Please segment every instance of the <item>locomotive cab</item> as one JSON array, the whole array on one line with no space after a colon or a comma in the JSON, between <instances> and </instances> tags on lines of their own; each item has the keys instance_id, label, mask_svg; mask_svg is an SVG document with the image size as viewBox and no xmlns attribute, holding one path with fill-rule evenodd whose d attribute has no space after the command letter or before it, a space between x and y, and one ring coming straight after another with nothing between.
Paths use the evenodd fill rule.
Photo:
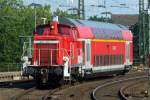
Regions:
<instances>
[{"instance_id":1,"label":"locomotive cab","mask_svg":"<svg viewBox=\"0 0 150 100\"><path fill-rule=\"evenodd\" d=\"M32 64L30 65L28 65L28 67L32 67L36 71L34 75L34 76L38 83L44 84L47 83L54 83L54 84L59 81L62 82L62 80L70 80L70 69L69 63L71 63L70 58L70 56L72 52L70 49L70 44L69 42L75 39L77 34L75 28L71 27L67 25L60 24L56 21L50 21L52 22L48 22L48 24L44 25L40 25L36 27L36 31L34 33L34 40L33 45L34 51L33 49ZM47 77L44 76L49 76ZM74 36L73 34L74 32ZM45 75L46 74L48 75Z\"/></svg>"}]
</instances>

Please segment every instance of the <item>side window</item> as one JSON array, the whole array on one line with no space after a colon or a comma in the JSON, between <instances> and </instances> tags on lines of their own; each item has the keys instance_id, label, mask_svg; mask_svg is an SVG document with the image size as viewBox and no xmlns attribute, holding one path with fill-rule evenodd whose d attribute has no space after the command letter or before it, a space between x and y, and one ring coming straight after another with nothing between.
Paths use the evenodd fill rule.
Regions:
<instances>
[{"instance_id":1,"label":"side window","mask_svg":"<svg viewBox=\"0 0 150 100\"><path fill-rule=\"evenodd\" d=\"M96 64L98 67L99 63L99 56L96 56Z\"/></svg>"},{"instance_id":2,"label":"side window","mask_svg":"<svg viewBox=\"0 0 150 100\"><path fill-rule=\"evenodd\" d=\"M59 34L64 35L70 35L71 31L71 28L66 26L59 25L58 28L58 30Z\"/></svg>"},{"instance_id":3,"label":"side window","mask_svg":"<svg viewBox=\"0 0 150 100\"><path fill-rule=\"evenodd\" d=\"M103 64L103 57L104 56L100 55L100 62L99 60L101 67Z\"/></svg>"},{"instance_id":4,"label":"side window","mask_svg":"<svg viewBox=\"0 0 150 100\"><path fill-rule=\"evenodd\" d=\"M42 35L47 27L49 26L46 25L41 25L36 27L36 32L38 35Z\"/></svg>"},{"instance_id":5,"label":"side window","mask_svg":"<svg viewBox=\"0 0 150 100\"><path fill-rule=\"evenodd\" d=\"M117 54L115 60L116 58L116 66L118 63L118 56Z\"/></svg>"},{"instance_id":6,"label":"side window","mask_svg":"<svg viewBox=\"0 0 150 100\"><path fill-rule=\"evenodd\" d=\"M101 66L105 65L103 66L110 65L114 65L123 64L123 55L103 55L105 56L101 55L95 55L94 58L94 65L97 66Z\"/></svg>"},{"instance_id":7,"label":"side window","mask_svg":"<svg viewBox=\"0 0 150 100\"><path fill-rule=\"evenodd\" d=\"M100 60L99 56L95 55L94 58L94 65L97 66L99 65L99 58Z\"/></svg>"},{"instance_id":8,"label":"side window","mask_svg":"<svg viewBox=\"0 0 150 100\"><path fill-rule=\"evenodd\" d=\"M108 54L107 57L107 65L110 65L110 59L108 58L110 58Z\"/></svg>"},{"instance_id":9,"label":"side window","mask_svg":"<svg viewBox=\"0 0 150 100\"><path fill-rule=\"evenodd\" d=\"M116 55L114 55L114 65L116 65Z\"/></svg>"},{"instance_id":10,"label":"side window","mask_svg":"<svg viewBox=\"0 0 150 100\"><path fill-rule=\"evenodd\" d=\"M117 55L117 64L121 63L119 61L119 55Z\"/></svg>"},{"instance_id":11,"label":"side window","mask_svg":"<svg viewBox=\"0 0 150 100\"><path fill-rule=\"evenodd\" d=\"M110 55L110 65L112 65L112 55Z\"/></svg>"},{"instance_id":12,"label":"side window","mask_svg":"<svg viewBox=\"0 0 150 100\"><path fill-rule=\"evenodd\" d=\"M118 63L118 55L116 55L116 66Z\"/></svg>"},{"instance_id":13,"label":"side window","mask_svg":"<svg viewBox=\"0 0 150 100\"><path fill-rule=\"evenodd\" d=\"M123 55L121 55L121 64L123 64Z\"/></svg>"},{"instance_id":14,"label":"side window","mask_svg":"<svg viewBox=\"0 0 150 100\"><path fill-rule=\"evenodd\" d=\"M96 60L97 60L95 55L94 58L94 64L96 67Z\"/></svg>"},{"instance_id":15,"label":"side window","mask_svg":"<svg viewBox=\"0 0 150 100\"><path fill-rule=\"evenodd\" d=\"M104 66L107 65L107 57L108 56L104 55Z\"/></svg>"},{"instance_id":16,"label":"side window","mask_svg":"<svg viewBox=\"0 0 150 100\"><path fill-rule=\"evenodd\" d=\"M121 55L119 55L120 63L121 64L122 64L122 60Z\"/></svg>"},{"instance_id":17,"label":"side window","mask_svg":"<svg viewBox=\"0 0 150 100\"><path fill-rule=\"evenodd\" d=\"M73 36L75 40L77 37L77 30L73 29Z\"/></svg>"}]
</instances>

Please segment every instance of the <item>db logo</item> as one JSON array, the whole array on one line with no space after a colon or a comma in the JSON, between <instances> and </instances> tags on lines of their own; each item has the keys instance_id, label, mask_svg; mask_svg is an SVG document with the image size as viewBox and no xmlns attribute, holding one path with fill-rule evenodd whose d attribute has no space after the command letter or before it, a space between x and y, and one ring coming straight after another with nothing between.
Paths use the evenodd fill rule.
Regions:
<instances>
[{"instance_id":1,"label":"db logo","mask_svg":"<svg viewBox=\"0 0 150 100\"><path fill-rule=\"evenodd\" d=\"M116 50L116 46L112 46L112 50Z\"/></svg>"}]
</instances>

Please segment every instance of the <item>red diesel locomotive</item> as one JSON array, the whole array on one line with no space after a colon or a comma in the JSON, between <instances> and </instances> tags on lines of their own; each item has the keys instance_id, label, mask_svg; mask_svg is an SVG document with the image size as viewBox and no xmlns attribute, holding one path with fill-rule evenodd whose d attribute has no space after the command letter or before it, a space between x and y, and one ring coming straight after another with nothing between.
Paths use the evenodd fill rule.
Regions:
<instances>
[{"instance_id":1,"label":"red diesel locomotive","mask_svg":"<svg viewBox=\"0 0 150 100\"><path fill-rule=\"evenodd\" d=\"M33 45L33 51L31 64L29 64L25 67L34 69L33 75L39 84L48 83L58 83L64 80L68 80L96 76L112 74L124 74L130 70L132 66L133 59L132 54L133 47L132 40L132 34L130 30L123 26L109 23L97 22L93 21L73 19L65 18L61 18L55 17L53 20L44 25L40 25L36 27L36 31L34 32Z\"/></svg>"}]
</instances>

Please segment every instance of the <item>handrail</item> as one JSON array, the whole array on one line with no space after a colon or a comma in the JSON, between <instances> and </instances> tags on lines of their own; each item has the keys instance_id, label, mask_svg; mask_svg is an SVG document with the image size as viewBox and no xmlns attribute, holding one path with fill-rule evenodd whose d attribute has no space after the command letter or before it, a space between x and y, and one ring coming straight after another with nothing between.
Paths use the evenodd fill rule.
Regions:
<instances>
[{"instance_id":1,"label":"handrail","mask_svg":"<svg viewBox=\"0 0 150 100\"><path fill-rule=\"evenodd\" d=\"M23 45L23 52L21 56L22 59L25 53L28 49L27 45L25 45L29 42L24 42Z\"/></svg>"}]
</instances>

